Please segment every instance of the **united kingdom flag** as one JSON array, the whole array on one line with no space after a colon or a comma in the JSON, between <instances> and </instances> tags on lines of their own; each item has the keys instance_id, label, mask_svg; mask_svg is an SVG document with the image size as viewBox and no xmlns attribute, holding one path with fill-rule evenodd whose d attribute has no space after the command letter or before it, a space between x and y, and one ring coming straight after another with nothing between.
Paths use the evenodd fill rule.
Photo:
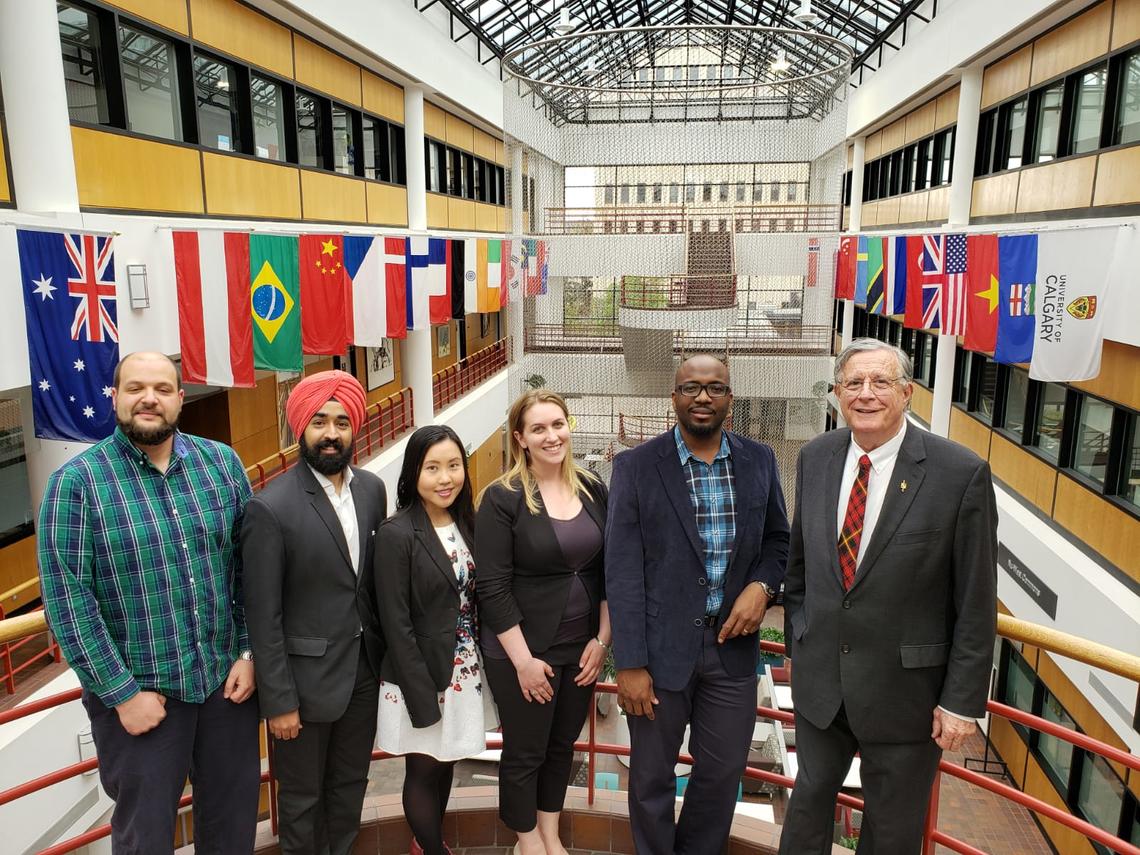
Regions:
<instances>
[{"instance_id":1,"label":"united kingdom flag","mask_svg":"<svg viewBox=\"0 0 1140 855\"><path fill-rule=\"evenodd\" d=\"M945 237L940 235L924 235L922 253L919 261L922 292L922 329L940 329L940 314L944 276Z\"/></svg>"},{"instance_id":2,"label":"united kingdom flag","mask_svg":"<svg viewBox=\"0 0 1140 855\"><path fill-rule=\"evenodd\" d=\"M75 269L75 276L68 278L68 292L70 296L79 298L71 328L71 338L78 341L82 331L85 341L102 342L104 331L110 341L118 341L117 327L112 312L116 295L113 263L112 238L108 236L64 234L66 250Z\"/></svg>"},{"instance_id":3,"label":"united kingdom flag","mask_svg":"<svg viewBox=\"0 0 1140 855\"><path fill-rule=\"evenodd\" d=\"M72 234L17 229L17 237L26 322L34 422L37 437L56 440L94 442L109 435L116 425L111 401L114 369L119 357L113 242L110 235Z\"/></svg>"}]
</instances>

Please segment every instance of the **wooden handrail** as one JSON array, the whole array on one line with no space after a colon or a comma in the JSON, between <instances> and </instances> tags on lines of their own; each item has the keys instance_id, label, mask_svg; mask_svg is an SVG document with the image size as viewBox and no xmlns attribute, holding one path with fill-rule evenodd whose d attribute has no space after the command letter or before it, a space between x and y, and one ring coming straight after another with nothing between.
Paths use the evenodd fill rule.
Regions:
<instances>
[{"instance_id":1,"label":"wooden handrail","mask_svg":"<svg viewBox=\"0 0 1140 855\"><path fill-rule=\"evenodd\" d=\"M0 594L0 605L4 601L17 596L26 590L39 584L39 579L37 575Z\"/></svg>"},{"instance_id":2,"label":"wooden handrail","mask_svg":"<svg viewBox=\"0 0 1140 855\"><path fill-rule=\"evenodd\" d=\"M1093 641L1006 615L998 614L997 629L999 635L1011 640L1023 642L1140 683L1140 657ZM12 641L47 630L45 614L41 611L0 621L0 643Z\"/></svg>"}]
</instances>

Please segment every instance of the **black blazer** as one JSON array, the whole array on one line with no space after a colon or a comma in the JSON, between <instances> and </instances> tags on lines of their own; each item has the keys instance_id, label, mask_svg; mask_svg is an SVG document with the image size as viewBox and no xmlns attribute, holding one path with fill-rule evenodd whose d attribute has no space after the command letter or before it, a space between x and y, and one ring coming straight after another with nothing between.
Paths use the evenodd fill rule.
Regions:
<instances>
[{"instance_id":1,"label":"black blazer","mask_svg":"<svg viewBox=\"0 0 1140 855\"><path fill-rule=\"evenodd\" d=\"M370 668L378 674L384 648L373 593L372 573L374 535L388 511L384 484L376 475L354 467L351 486L360 540L358 574L353 571L342 527L332 506L309 467L301 461L252 498L246 507L241 535L244 598L247 626L254 657L260 710L266 718L299 709L302 721L331 722L343 716L355 684L362 632Z\"/></svg>"},{"instance_id":2,"label":"black blazer","mask_svg":"<svg viewBox=\"0 0 1140 855\"><path fill-rule=\"evenodd\" d=\"M481 622L484 632L502 633L519 624L531 653L541 654L550 647L563 616L574 573L568 566L540 496L538 515L530 513L521 489L511 490L500 484L492 484L483 495L476 519L476 546L477 586ZM591 601L591 632L597 633L601 601L605 600L604 550L599 550L598 554L580 573ZM584 480L587 491L582 497L584 509L604 533L608 491L600 481Z\"/></svg>"},{"instance_id":3,"label":"black blazer","mask_svg":"<svg viewBox=\"0 0 1140 855\"><path fill-rule=\"evenodd\" d=\"M452 565L424 509L418 503L384 522L378 533L375 554L375 587L387 649L380 672L382 679L400 686L414 727L428 727L441 719L438 696L450 683L453 670L460 599L458 584ZM473 542L472 531L459 530L470 548Z\"/></svg>"}]
</instances>

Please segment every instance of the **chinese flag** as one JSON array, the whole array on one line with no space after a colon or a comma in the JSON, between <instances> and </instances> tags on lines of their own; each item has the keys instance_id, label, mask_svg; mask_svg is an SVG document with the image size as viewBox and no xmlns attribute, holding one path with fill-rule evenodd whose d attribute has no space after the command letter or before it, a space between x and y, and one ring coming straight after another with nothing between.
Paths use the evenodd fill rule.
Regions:
<instances>
[{"instance_id":1,"label":"chinese flag","mask_svg":"<svg viewBox=\"0 0 1140 855\"><path fill-rule=\"evenodd\" d=\"M835 298L849 300L854 299L856 249L855 245L856 237L849 235L841 236L835 271Z\"/></svg>"},{"instance_id":2,"label":"chinese flag","mask_svg":"<svg viewBox=\"0 0 1140 855\"><path fill-rule=\"evenodd\" d=\"M346 295L351 288L344 265L342 236L302 235L299 240L300 292L303 353L317 355L343 355L347 348Z\"/></svg>"},{"instance_id":3,"label":"chinese flag","mask_svg":"<svg viewBox=\"0 0 1140 855\"><path fill-rule=\"evenodd\" d=\"M906 236L906 292L904 322L904 327L911 329L923 329L923 306L922 269L923 240L922 236Z\"/></svg>"},{"instance_id":4,"label":"chinese flag","mask_svg":"<svg viewBox=\"0 0 1140 855\"><path fill-rule=\"evenodd\" d=\"M968 235L967 242L966 304L967 320L964 346L969 350L992 352L996 344L999 298L998 237L993 234Z\"/></svg>"}]
</instances>

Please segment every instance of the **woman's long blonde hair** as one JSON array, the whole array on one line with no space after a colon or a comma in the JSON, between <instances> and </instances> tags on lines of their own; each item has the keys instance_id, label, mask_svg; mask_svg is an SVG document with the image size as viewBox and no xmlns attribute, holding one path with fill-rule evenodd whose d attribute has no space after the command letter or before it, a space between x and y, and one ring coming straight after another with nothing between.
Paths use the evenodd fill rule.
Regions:
<instances>
[{"instance_id":1,"label":"woman's long blonde hair","mask_svg":"<svg viewBox=\"0 0 1140 855\"><path fill-rule=\"evenodd\" d=\"M480 493L479 503L489 487L499 484L511 491L518 489L523 491L528 510L533 514L540 513L538 485L529 466L529 459L515 434L523 434L525 416L531 407L541 403L552 403L559 407L569 422L570 416L565 400L557 393L544 389L532 389L524 393L514 401L508 413L507 426L509 435L508 470ZM595 474L578 466L574 461L571 446L568 441L565 456L561 465L562 482L579 498L588 493L587 483L599 480Z\"/></svg>"}]
</instances>

